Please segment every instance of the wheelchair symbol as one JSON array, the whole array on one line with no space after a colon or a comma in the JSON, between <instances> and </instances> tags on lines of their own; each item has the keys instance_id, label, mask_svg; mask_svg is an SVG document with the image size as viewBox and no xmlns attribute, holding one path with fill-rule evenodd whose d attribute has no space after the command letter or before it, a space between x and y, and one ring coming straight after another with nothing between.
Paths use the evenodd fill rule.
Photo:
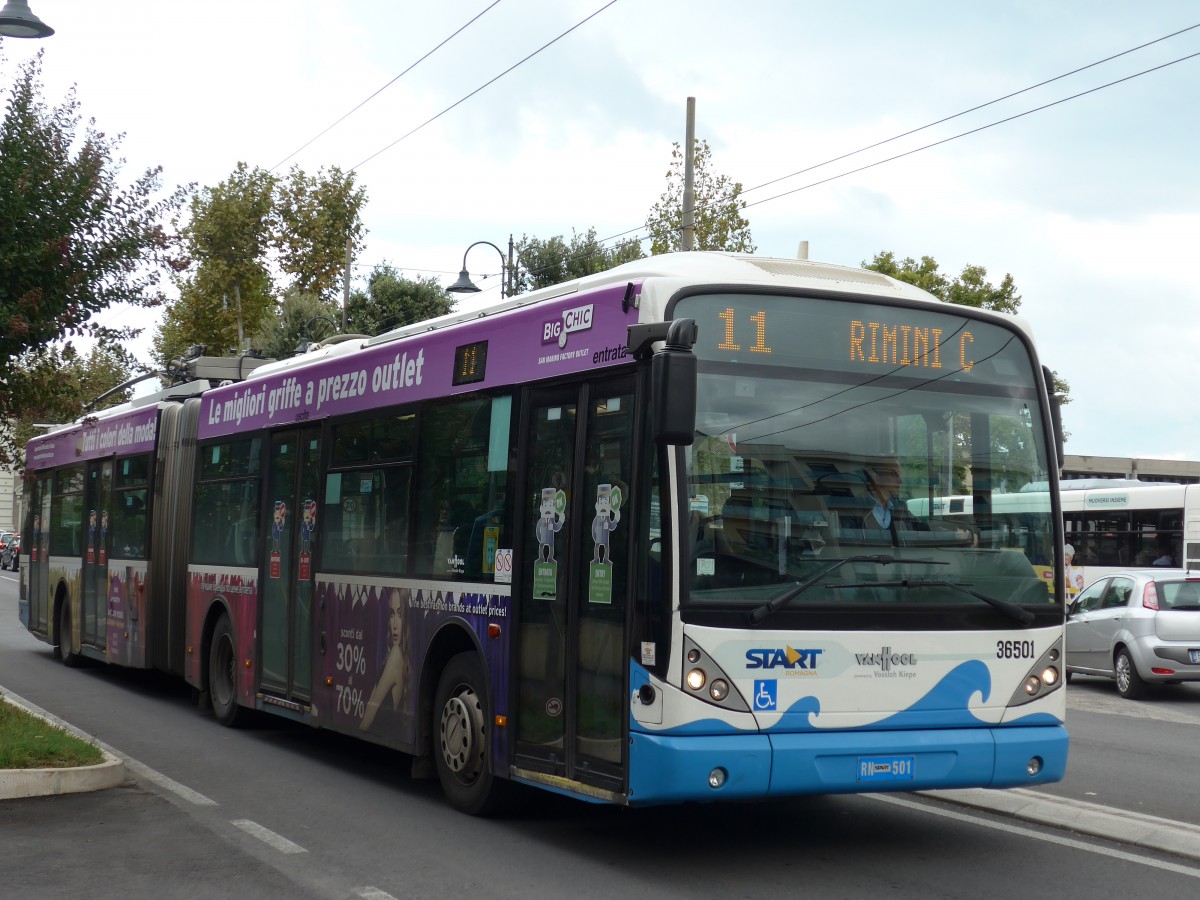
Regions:
<instances>
[{"instance_id":1,"label":"wheelchair symbol","mask_svg":"<svg viewBox=\"0 0 1200 900\"><path fill-rule=\"evenodd\" d=\"M755 680L754 685L754 709L760 711L770 711L777 709L777 680Z\"/></svg>"}]
</instances>

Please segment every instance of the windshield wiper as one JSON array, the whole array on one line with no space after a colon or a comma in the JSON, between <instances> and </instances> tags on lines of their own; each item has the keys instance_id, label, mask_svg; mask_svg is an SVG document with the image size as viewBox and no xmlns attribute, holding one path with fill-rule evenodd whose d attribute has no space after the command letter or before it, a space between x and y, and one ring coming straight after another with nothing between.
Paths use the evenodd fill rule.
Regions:
<instances>
[{"instance_id":1,"label":"windshield wiper","mask_svg":"<svg viewBox=\"0 0 1200 900\"><path fill-rule=\"evenodd\" d=\"M1031 625L1035 619L1034 614L1014 604L975 591L960 584L945 580L929 579L903 579L889 582L867 582L831 585L832 589L842 589L872 587L894 587L915 588L935 586L948 587L985 602L1019 623L1026 626Z\"/></svg>"},{"instance_id":2,"label":"windshield wiper","mask_svg":"<svg viewBox=\"0 0 1200 900\"><path fill-rule=\"evenodd\" d=\"M926 559L899 559L889 555L857 555L836 560L802 582L797 582L749 613L748 624L755 625L802 594L829 574L846 564L854 562L868 562L880 565L901 564L919 564L948 565L948 562Z\"/></svg>"}]
</instances>

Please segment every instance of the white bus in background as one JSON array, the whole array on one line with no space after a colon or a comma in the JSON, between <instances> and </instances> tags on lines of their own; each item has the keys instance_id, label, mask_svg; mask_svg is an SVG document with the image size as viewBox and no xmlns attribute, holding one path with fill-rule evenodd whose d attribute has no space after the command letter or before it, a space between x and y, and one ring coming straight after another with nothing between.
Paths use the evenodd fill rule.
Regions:
<instances>
[{"instance_id":1,"label":"white bus in background","mask_svg":"<svg viewBox=\"0 0 1200 900\"><path fill-rule=\"evenodd\" d=\"M1085 586L1116 571L1157 566L1200 568L1200 484L1149 482L1125 479L1093 478L1059 482L1068 557L1068 595L1073 596ZM1024 549L1025 516L1031 511L1044 508L1045 496L1044 485L1030 484L1021 493L993 494L990 527L980 527L969 495L933 499L933 517L973 526L985 547ZM928 501L914 498L907 503L914 515L925 517ZM1039 572L1048 571L1040 559L1029 559Z\"/></svg>"}]
</instances>

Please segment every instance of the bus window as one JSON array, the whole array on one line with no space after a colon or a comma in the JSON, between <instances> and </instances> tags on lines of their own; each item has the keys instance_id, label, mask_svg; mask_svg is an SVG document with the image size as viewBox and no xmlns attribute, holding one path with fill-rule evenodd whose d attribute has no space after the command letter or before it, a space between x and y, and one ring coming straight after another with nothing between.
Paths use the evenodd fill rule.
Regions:
<instances>
[{"instance_id":1,"label":"bus window","mask_svg":"<svg viewBox=\"0 0 1200 900\"><path fill-rule=\"evenodd\" d=\"M74 466L56 472L51 505L50 555L82 556L81 537L84 501L83 494L84 479L82 466Z\"/></svg>"},{"instance_id":2,"label":"bus window","mask_svg":"<svg viewBox=\"0 0 1200 900\"><path fill-rule=\"evenodd\" d=\"M340 424L333 429L332 470L326 480L324 510L319 520L322 533L322 567L328 571L361 572L390 575L402 575L408 572L409 514L416 413L409 410Z\"/></svg>"},{"instance_id":3,"label":"bus window","mask_svg":"<svg viewBox=\"0 0 1200 900\"><path fill-rule=\"evenodd\" d=\"M325 505L321 518L323 554L322 565L326 570L394 575L406 575L408 568L409 501L412 466L403 464L386 467L330 473L326 482Z\"/></svg>"},{"instance_id":4,"label":"bus window","mask_svg":"<svg viewBox=\"0 0 1200 900\"><path fill-rule=\"evenodd\" d=\"M509 398L474 397L445 404L431 405L423 412L420 439L420 473L417 479L419 507L434 525L420 534L415 545L414 571L451 579L490 579L494 571L495 550L508 545L509 516L507 505L511 404Z\"/></svg>"},{"instance_id":5,"label":"bus window","mask_svg":"<svg viewBox=\"0 0 1200 900\"><path fill-rule=\"evenodd\" d=\"M129 559L144 559L146 554L147 528L147 507L150 464L150 454L145 454L116 461L115 490L111 523L113 553L115 557Z\"/></svg>"},{"instance_id":6,"label":"bus window","mask_svg":"<svg viewBox=\"0 0 1200 900\"><path fill-rule=\"evenodd\" d=\"M191 559L192 563L252 566L257 565L260 449L262 439L252 438L229 443L212 445L200 449L200 478L196 493Z\"/></svg>"}]
</instances>

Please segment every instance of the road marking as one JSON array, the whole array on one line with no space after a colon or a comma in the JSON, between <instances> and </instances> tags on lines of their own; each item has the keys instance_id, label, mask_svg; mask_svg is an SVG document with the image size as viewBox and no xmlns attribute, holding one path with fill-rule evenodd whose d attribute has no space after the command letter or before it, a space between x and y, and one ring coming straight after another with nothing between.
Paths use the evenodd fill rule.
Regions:
<instances>
[{"instance_id":1,"label":"road marking","mask_svg":"<svg viewBox=\"0 0 1200 900\"><path fill-rule=\"evenodd\" d=\"M307 850L276 833L250 820L245 819L233 820L232 824L283 853L290 854L307 853Z\"/></svg>"},{"instance_id":2,"label":"road marking","mask_svg":"<svg viewBox=\"0 0 1200 900\"><path fill-rule=\"evenodd\" d=\"M941 817L973 824L1029 838L1098 854L1125 861L1132 862L1200 879L1200 869L1155 859L1131 853L1037 831L1028 828L992 821L984 818L937 808L898 797L879 794L865 794L878 801L924 812Z\"/></svg>"},{"instance_id":3,"label":"road marking","mask_svg":"<svg viewBox=\"0 0 1200 900\"><path fill-rule=\"evenodd\" d=\"M364 900L398 900L393 895L374 887L362 887L354 888L352 891Z\"/></svg>"},{"instance_id":4,"label":"road marking","mask_svg":"<svg viewBox=\"0 0 1200 900\"><path fill-rule=\"evenodd\" d=\"M140 777L153 782L163 788L175 794L184 800L198 806L217 806L217 802L155 770L144 764L123 756L127 768Z\"/></svg>"}]
</instances>

